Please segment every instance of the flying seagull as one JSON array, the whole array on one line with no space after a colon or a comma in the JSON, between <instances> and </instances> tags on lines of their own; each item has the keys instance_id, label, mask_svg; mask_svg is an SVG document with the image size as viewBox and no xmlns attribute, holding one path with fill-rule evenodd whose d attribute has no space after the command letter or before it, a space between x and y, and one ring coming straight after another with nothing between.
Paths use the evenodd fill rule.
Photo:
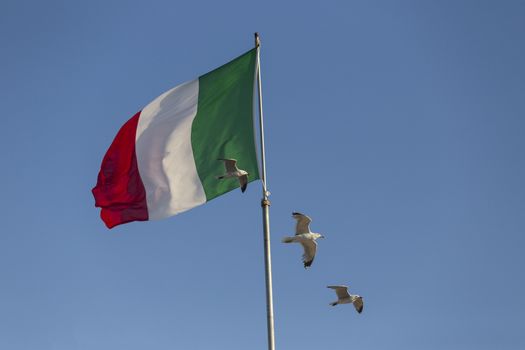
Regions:
<instances>
[{"instance_id":1,"label":"flying seagull","mask_svg":"<svg viewBox=\"0 0 525 350\"><path fill-rule=\"evenodd\" d=\"M320 238L324 238L324 236L318 233L314 233L310 231L309 225L311 221L310 217L300 213L295 212L291 215L297 220L296 227L296 231L295 236L291 237L284 237L282 240L283 243L299 243L303 246L304 250L303 258L304 268L310 267L315 257L317 246L316 239Z\"/></svg>"},{"instance_id":2,"label":"flying seagull","mask_svg":"<svg viewBox=\"0 0 525 350\"><path fill-rule=\"evenodd\" d=\"M329 304L333 306L340 304L345 304L352 303L359 314L363 309L363 298L358 295L352 295L348 293L348 287L343 285L339 285L337 286L327 286L327 288L334 289L337 295L338 300Z\"/></svg>"},{"instance_id":3,"label":"flying seagull","mask_svg":"<svg viewBox=\"0 0 525 350\"><path fill-rule=\"evenodd\" d=\"M238 169L236 163L238 162L234 159L217 159L224 162L226 173L220 176L217 176L217 179L231 178L234 177L238 178L241 188L241 192L245 192L248 182L248 177L249 173L244 170Z\"/></svg>"}]
</instances>

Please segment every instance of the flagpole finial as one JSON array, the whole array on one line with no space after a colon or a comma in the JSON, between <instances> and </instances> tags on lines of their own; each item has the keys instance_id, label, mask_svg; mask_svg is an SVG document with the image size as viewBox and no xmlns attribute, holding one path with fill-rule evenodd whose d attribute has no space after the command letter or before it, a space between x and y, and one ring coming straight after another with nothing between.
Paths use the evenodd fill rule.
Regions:
<instances>
[{"instance_id":1,"label":"flagpole finial","mask_svg":"<svg viewBox=\"0 0 525 350\"><path fill-rule=\"evenodd\" d=\"M255 39L255 46L256 48L260 47L260 40L258 32L256 32L254 33Z\"/></svg>"}]
</instances>

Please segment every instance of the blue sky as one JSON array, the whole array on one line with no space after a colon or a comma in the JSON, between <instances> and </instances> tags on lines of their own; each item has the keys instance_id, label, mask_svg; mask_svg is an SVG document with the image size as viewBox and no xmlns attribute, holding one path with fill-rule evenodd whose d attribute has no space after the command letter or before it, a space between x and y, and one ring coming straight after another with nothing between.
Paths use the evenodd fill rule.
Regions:
<instances>
[{"instance_id":1,"label":"blue sky","mask_svg":"<svg viewBox=\"0 0 525 350\"><path fill-rule=\"evenodd\" d=\"M0 5L0 99L4 110L0 154L3 161L0 248L0 349L106 350L111 349L266 349L266 330L260 182L252 183L245 195L236 190L191 211L162 221L126 224L109 231L101 222L91 194L102 158L119 127L144 105L169 88L203 74L251 48L255 30L262 34L262 68L267 138L268 186L272 193L271 219L277 349L510 349L525 349L525 280L523 270L525 266L525 137L525 4L520 1L326 1L321 3L225 1L218 2L130 1L2 1ZM312 229L325 235L312 268L305 272L300 261L300 247L280 244L280 238L293 232L292 211L301 211L313 217ZM351 306L328 307L334 296L327 284L346 284L365 298L365 311L359 316Z\"/></svg>"}]
</instances>

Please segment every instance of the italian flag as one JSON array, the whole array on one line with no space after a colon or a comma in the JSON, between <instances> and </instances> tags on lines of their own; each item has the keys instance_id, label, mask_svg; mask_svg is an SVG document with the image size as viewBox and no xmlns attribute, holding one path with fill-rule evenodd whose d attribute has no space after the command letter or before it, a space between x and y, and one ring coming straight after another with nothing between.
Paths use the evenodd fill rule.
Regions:
<instances>
[{"instance_id":1,"label":"italian flag","mask_svg":"<svg viewBox=\"0 0 525 350\"><path fill-rule=\"evenodd\" d=\"M225 173L224 162L217 159L225 158L236 159L238 167L249 172L248 182L259 178L253 123L253 93L256 68L256 49L252 49L234 60L198 78L175 87L159 96L137 113L121 127L103 159L96 186L92 190L97 207L101 207L101 217L108 228L128 222L162 219L183 212L239 187L239 181L235 178L218 180L217 176Z\"/></svg>"}]
</instances>

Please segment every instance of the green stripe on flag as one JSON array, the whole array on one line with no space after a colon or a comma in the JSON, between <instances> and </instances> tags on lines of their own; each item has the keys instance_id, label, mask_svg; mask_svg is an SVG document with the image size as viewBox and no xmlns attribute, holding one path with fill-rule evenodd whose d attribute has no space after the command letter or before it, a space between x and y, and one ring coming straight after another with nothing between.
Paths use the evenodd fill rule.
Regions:
<instances>
[{"instance_id":1,"label":"green stripe on flag","mask_svg":"<svg viewBox=\"0 0 525 350\"><path fill-rule=\"evenodd\" d=\"M198 174L202 183L208 201L216 197L239 187L239 182L236 178L219 180L215 177L225 173L224 162L216 160L220 158L230 158L237 159L237 167L249 172L249 182L259 179L258 165L255 146L253 120L253 95L256 59L256 50L253 49L230 62L204 75L199 78L199 90L197 114L193 122L191 139L194 158Z\"/></svg>"}]
</instances>

